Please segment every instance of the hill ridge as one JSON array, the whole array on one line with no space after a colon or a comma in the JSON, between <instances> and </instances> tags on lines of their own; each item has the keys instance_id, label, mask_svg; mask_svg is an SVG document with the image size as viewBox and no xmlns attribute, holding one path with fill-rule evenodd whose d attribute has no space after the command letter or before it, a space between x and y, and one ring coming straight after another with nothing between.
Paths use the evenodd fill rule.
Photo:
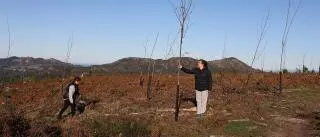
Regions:
<instances>
[{"instance_id":1,"label":"hill ridge","mask_svg":"<svg viewBox=\"0 0 320 137\"><path fill-rule=\"evenodd\" d=\"M52 58L47 59L41 58L25 57L21 57L14 56L7 58L0 58L0 71L9 71L10 74L21 75L20 73L25 73L22 75L54 75L61 76L64 72L68 73L77 74L84 72L88 72L109 73L131 73L148 72L148 64L151 63L151 64L155 63L155 72L173 73L177 72L177 66L179 59L178 57L172 57L166 60L164 59L152 59L136 57L128 57L122 58L113 62L100 65L84 66L76 65L68 63ZM229 57L224 59L208 61L209 67L212 71L217 71L240 72L246 72L249 70L256 70L240 60L234 57ZM182 63L185 67L190 68L194 67L197 60L193 58L189 57L182 57Z\"/></svg>"}]
</instances>

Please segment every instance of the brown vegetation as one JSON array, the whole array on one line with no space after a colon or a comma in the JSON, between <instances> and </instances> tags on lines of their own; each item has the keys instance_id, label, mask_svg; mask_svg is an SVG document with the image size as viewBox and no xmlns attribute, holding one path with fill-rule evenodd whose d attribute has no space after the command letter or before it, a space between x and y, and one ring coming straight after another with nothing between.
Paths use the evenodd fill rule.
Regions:
<instances>
[{"instance_id":1,"label":"brown vegetation","mask_svg":"<svg viewBox=\"0 0 320 137\"><path fill-rule=\"evenodd\" d=\"M159 86L159 90L153 90L152 98L149 102L145 97L146 91L139 86L139 74L115 74L107 76L93 76L85 78L81 86L82 99L92 103L89 105L84 113L72 119L67 117L61 121L56 121L55 116L62 104L62 99L59 87L60 84L57 79L50 79L37 82L33 82L22 84L16 83L8 86L12 95L10 101L14 107L14 119L24 119L27 121L25 134L31 134L41 136L50 136L47 134L54 134L66 136L98 136L104 134L109 134L112 136L124 135L130 133L143 136L147 135L166 136L182 136L187 134L194 134L194 136L200 136L214 134L225 134L229 133L222 128L231 120L247 118L256 122L258 121L269 124L277 124L271 122L272 115L294 116L301 113L309 113L317 107L317 104L312 104L313 101L320 98L319 92L312 92L314 95L299 93L299 98L287 98L287 94L280 96L276 96L272 93L278 90L278 79L277 74L269 73L254 73L248 86L245 90L242 86L247 77L246 74L225 73L223 81L218 83L219 74L214 74L214 89L210 95L208 115L206 119L201 122L197 122L194 117L194 112L185 111L183 110L194 106L193 103L186 102L182 102L181 106L180 121L174 123L174 115L176 79L170 75L161 75ZM320 77L316 74L284 74L284 86L286 89L303 89L305 88L318 89L320 84ZM193 76L182 75L181 82L181 90L183 93L183 98L194 98ZM6 115L2 115L1 119L5 119L9 120ZM7 131L8 128L2 128L2 131ZM239 90L246 91L239 94ZM226 88L224 93L222 87ZM271 129L261 126L267 130ZM294 112L301 109L301 112ZM109 130L105 132L99 130ZM284 100L289 103L283 103ZM292 91L288 90L288 94ZM303 99L299 99L309 95ZM228 129L232 129L232 125ZM260 134L268 134L264 132ZM199 126L204 128L199 129ZM284 107L287 109L280 109Z\"/></svg>"}]
</instances>

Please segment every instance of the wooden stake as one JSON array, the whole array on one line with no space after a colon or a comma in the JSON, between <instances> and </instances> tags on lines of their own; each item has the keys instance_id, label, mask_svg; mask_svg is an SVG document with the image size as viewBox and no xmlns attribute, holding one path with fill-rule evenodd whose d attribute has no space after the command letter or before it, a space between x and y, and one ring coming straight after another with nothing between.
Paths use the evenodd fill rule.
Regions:
<instances>
[{"instance_id":1,"label":"wooden stake","mask_svg":"<svg viewBox=\"0 0 320 137\"><path fill-rule=\"evenodd\" d=\"M180 109L179 111L180 107L180 85L177 85L176 98L175 114L175 121L178 121L179 119L179 113Z\"/></svg>"}]
</instances>

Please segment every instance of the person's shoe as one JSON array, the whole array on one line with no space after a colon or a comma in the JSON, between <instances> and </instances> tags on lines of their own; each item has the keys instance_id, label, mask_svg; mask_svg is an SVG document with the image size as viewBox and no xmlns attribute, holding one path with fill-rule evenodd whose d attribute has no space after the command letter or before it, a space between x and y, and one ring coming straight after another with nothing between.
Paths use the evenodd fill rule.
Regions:
<instances>
[{"instance_id":1,"label":"person's shoe","mask_svg":"<svg viewBox=\"0 0 320 137\"><path fill-rule=\"evenodd\" d=\"M59 114L57 117L58 120L61 120L62 118L61 114L60 116Z\"/></svg>"},{"instance_id":2,"label":"person's shoe","mask_svg":"<svg viewBox=\"0 0 320 137\"><path fill-rule=\"evenodd\" d=\"M196 114L196 118L199 118L200 116L200 114Z\"/></svg>"},{"instance_id":3,"label":"person's shoe","mask_svg":"<svg viewBox=\"0 0 320 137\"><path fill-rule=\"evenodd\" d=\"M202 114L197 114L196 117L197 120L201 120L202 118Z\"/></svg>"}]
</instances>

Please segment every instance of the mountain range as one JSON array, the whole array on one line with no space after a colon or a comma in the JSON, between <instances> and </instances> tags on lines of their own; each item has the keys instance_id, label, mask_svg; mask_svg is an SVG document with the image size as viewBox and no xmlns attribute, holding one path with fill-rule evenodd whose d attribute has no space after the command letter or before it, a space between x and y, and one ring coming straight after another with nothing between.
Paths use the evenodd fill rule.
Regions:
<instances>
[{"instance_id":1,"label":"mountain range","mask_svg":"<svg viewBox=\"0 0 320 137\"><path fill-rule=\"evenodd\" d=\"M177 72L177 68L179 60L179 58L175 57L167 59L169 60L159 59L152 59L142 58L130 57L128 58L124 58L109 64L97 65L92 66L92 67L94 71L107 72L119 72L124 73L124 72L128 73L128 72L132 73L139 72L147 72L149 68L152 72L153 68L155 72L160 72L160 71L172 73L173 72ZM249 70L255 70L243 62L233 57L229 57L231 58L227 58L219 60L208 61L208 66L210 70L215 71L239 72L246 72ZM197 61L196 59L188 57L183 57L182 59L181 57L182 65L187 68L191 68L195 66Z\"/></svg>"},{"instance_id":2,"label":"mountain range","mask_svg":"<svg viewBox=\"0 0 320 137\"><path fill-rule=\"evenodd\" d=\"M84 72L99 73L132 73L147 72L148 70L153 71L157 72L172 73L177 72L177 66L180 59L176 57L170 58L166 60L162 59L152 59L133 57L124 58L111 63L99 65L86 66L76 65L57 60L52 58L48 59L28 57L14 57L4 58L0 59L0 71L4 73L1 73L0 75L9 74L13 76L22 75L33 75L42 76L49 75L60 76L66 73L80 73ZM245 63L233 57L218 60L208 61L209 69L213 71L241 72L246 72L249 70L256 70ZM187 57L183 57L181 60L183 65L187 68L191 68L196 65L197 60L193 58Z\"/></svg>"}]
</instances>

